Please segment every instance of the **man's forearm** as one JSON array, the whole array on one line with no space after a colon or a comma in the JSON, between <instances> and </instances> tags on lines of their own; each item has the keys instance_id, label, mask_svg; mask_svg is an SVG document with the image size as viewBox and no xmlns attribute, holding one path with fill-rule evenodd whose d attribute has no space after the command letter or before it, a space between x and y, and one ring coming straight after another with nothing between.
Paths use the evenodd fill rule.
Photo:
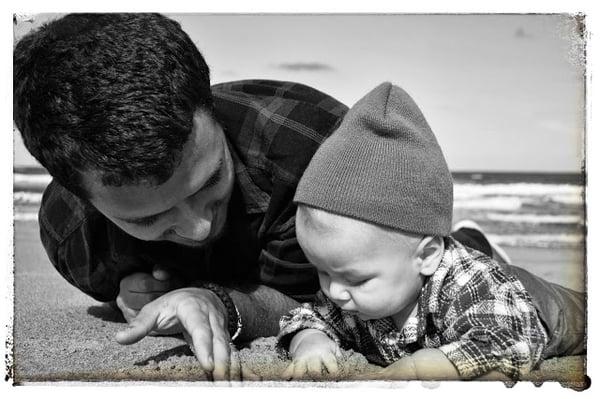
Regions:
<instances>
[{"instance_id":1,"label":"man's forearm","mask_svg":"<svg viewBox=\"0 0 600 399\"><path fill-rule=\"evenodd\" d=\"M240 287L226 289L235 304L241 316L243 325L241 333L238 340L245 341L259 337L276 335L279 331L279 321L281 317L295 307L299 306L298 302L276 290L266 286L260 285L251 285Z\"/></svg>"}]
</instances>

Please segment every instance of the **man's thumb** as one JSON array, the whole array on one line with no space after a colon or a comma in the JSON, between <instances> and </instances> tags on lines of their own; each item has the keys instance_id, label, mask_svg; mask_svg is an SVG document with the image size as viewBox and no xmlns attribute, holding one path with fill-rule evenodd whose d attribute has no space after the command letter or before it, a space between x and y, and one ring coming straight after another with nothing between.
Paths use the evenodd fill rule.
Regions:
<instances>
[{"instance_id":1,"label":"man's thumb","mask_svg":"<svg viewBox=\"0 0 600 399\"><path fill-rule=\"evenodd\" d=\"M129 325L127 329L119 331L115 336L116 341L120 344L127 345L135 343L139 341L149 334L155 327L157 315L152 318L140 313Z\"/></svg>"}]
</instances>

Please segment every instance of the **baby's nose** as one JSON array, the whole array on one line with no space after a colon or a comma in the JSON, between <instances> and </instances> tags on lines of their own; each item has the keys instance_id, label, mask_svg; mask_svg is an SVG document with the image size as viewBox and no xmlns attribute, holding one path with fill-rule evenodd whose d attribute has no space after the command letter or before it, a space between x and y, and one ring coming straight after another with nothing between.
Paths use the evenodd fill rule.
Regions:
<instances>
[{"instance_id":1,"label":"baby's nose","mask_svg":"<svg viewBox=\"0 0 600 399\"><path fill-rule=\"evenodd\" d=\"M350 295L344 285L334 281L333 280L330 284L329 291L330 296L332 300L337 301L346 301L350 299Z\"/></svg>"}]
</instances>

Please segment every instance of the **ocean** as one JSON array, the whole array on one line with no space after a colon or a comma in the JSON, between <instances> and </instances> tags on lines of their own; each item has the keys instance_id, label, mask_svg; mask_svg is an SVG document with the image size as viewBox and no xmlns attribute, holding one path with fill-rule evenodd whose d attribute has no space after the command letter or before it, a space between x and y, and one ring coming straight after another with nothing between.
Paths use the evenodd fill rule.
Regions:
<instances>
[{"instance_id":1,"label":"ocean","mask_svg":"<svg viewBox=\"0 0 600 399\"><path fill-rule=\"evenodd\" d=\"M471 172L453 172L454 183L454 223L468 218L479 224L492 240L503 246L554 248L583 248L585 240L585 182L582 174L505 173ZM32 167L15 167L14 172L14 221L36 222L43 191L51 179L44 169Z\"/></svg>"}]
</instances>

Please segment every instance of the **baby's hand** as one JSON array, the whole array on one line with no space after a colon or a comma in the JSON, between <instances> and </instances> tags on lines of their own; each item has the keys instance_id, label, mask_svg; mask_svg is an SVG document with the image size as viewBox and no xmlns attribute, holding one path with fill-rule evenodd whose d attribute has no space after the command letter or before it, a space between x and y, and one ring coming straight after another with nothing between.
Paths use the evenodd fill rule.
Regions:
<instances>
[{"instance_id":1,"label":"baby's hand","mask_svg":"<svg viewBox=\"0 0 600 399\"><path fill-rule=\"evenodd\" d=\"M287 367L282 376L285 380L295 379L316 378L322 378L326 375L333 377L339 372L337 358L341 356L341 352L337 344L321 331L313 329L307 329L301 331L295 335L290 344L290 353L292 357L292 363Z\"/></svg>"}]
</instances>

